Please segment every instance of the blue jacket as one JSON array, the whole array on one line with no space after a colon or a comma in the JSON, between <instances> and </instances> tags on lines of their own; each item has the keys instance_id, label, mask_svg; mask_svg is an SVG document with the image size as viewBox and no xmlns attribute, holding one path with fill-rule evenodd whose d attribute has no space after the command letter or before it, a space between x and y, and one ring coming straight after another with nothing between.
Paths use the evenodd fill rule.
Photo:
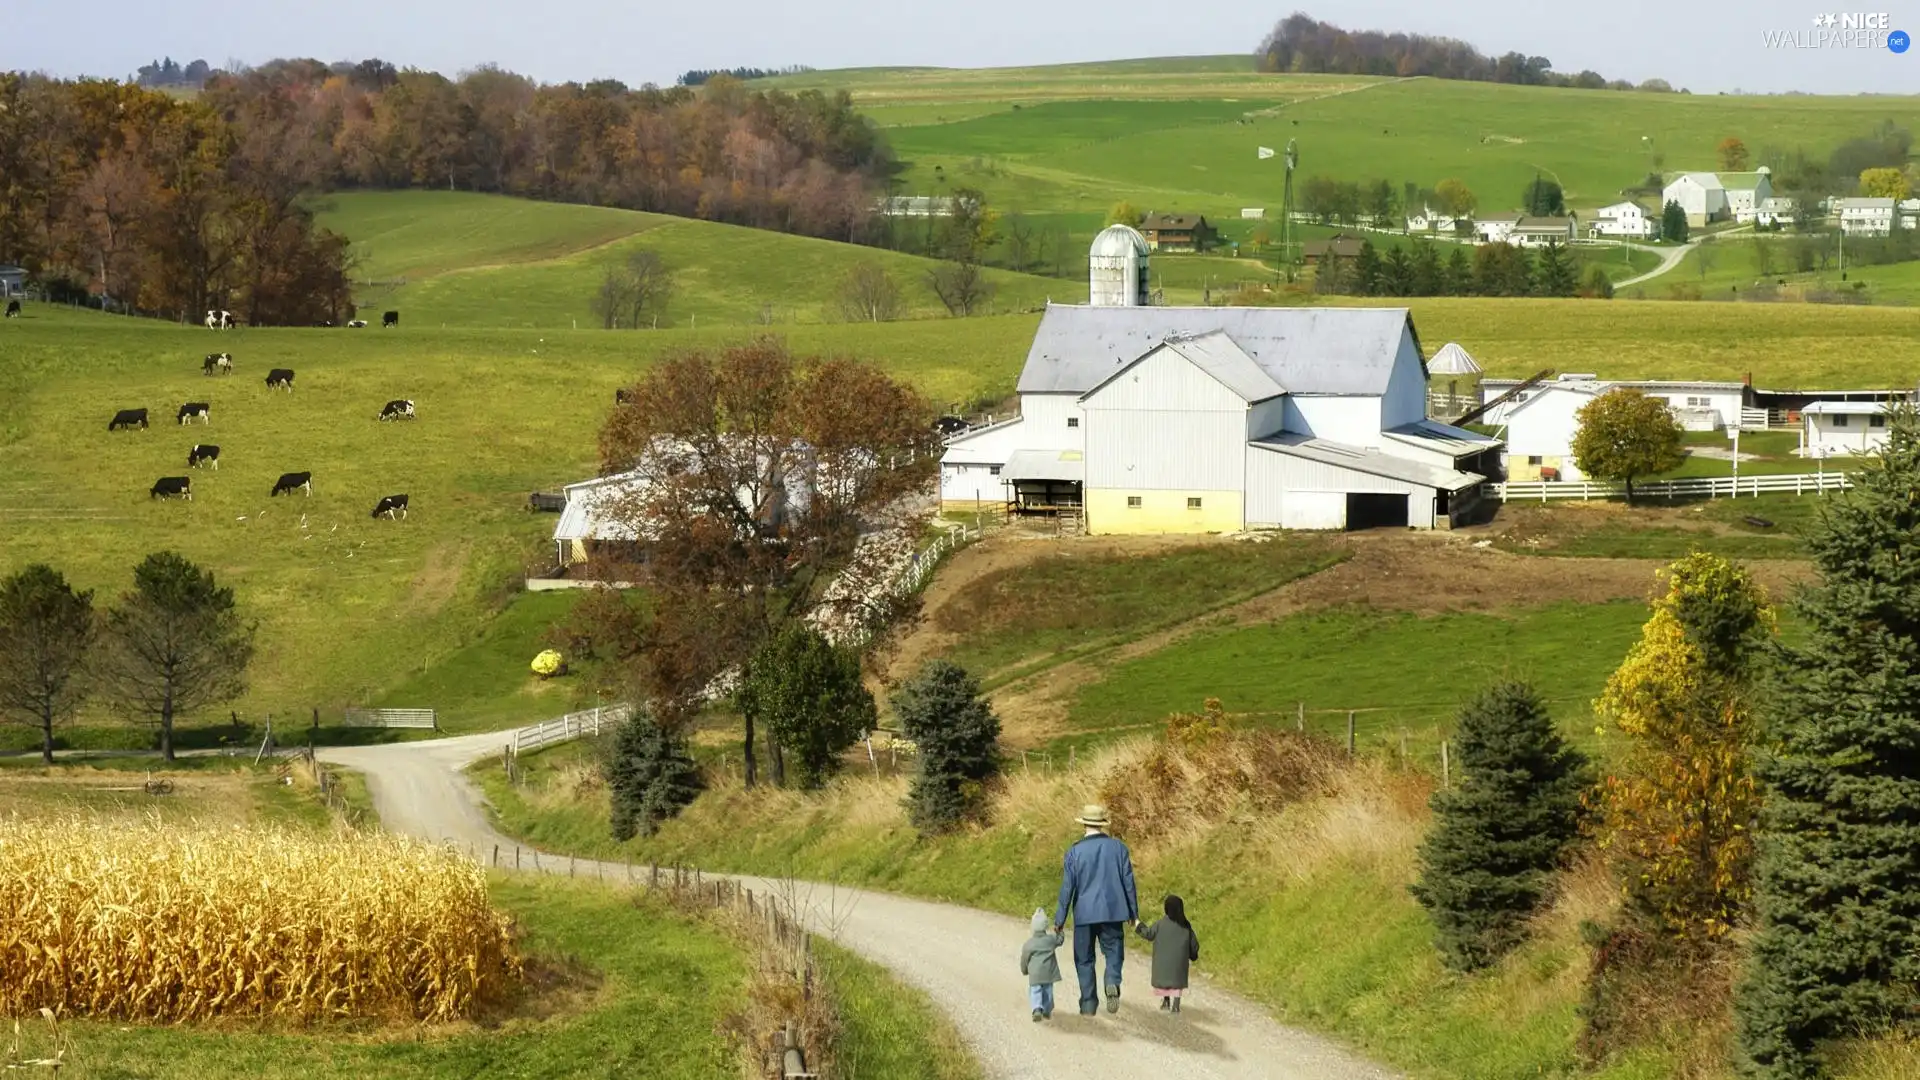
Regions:
<instances>
[{"instance_id":1,"label":"blue jacket","mask_svg":"<svg viewBox=\"0 0 1920 1080\"><path fill-rule=\"evenodd\" d=\"M1063 878L1054 920L1055 925L1066 926L1070 911L1076 925L1131 922L1137 918L1138 908L1134 877L1129 850L1123 842L1106 835L1087 835L1070 847L1064 859Z\"/></svg>"}]
</instances>

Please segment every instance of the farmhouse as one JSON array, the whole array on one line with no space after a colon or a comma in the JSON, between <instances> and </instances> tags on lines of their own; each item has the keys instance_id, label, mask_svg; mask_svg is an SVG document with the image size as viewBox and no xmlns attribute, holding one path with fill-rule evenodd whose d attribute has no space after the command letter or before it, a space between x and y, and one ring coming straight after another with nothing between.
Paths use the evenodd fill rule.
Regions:
<instances>
[{"instance_id":1,"label":"farmhouse","mask_svg":"<svg viewBox=\"0 0 1920 1080\"><path fill-rule=\"evenodd\" d=\"M1421 210L1409 215L1406 220L1407 232L1442 232L1451 233L1456 231L1459 222L1463 219L1423 206Z\"/></svg>"},{"instance_id":2,"label":"farmhouse","mask_svg":"<svg viewBox=\"0 0 1920 1080\"><path fill-rule=\"evenodd\" d=\"M1887 440L1889 403L1860 401L1856 402L1814 402L1800 411L1803 428L1803 453L1817 457L1865 454L1879 451Z\"/></svg>"},{"instance_id":3,"label":"farmhouse","mask_svg":"<svg viewBox=\"0 0 1920 1080\"><path fill-rule=\"evenodd\" d=\"M1662 195L1662 206L1676 202L1685 213L1690 226L1701 227L1713 222L1725 220L1730 216L1728 193L1719 176L1713 173L1695 172L1681 174L1667 184Z\"/></svg>"},{"instance_id":4,"label":"farmhouse","mask_svg":"<svg viewBox=\"0 0 1920 1080\"><path fill-rule=\"evenodd\" d=\"M1352 259L1359 257L1364 241L1360 238L1338 234L1323 240L1308 240L1302 246L1302 257L1303 263L1310 266L1317 265L1325 258Z\"/></svg>"},{"instance_id":5,"label":"farmhouse","mask_svg":"<svg viewBox=\"0 0 1920 1080\"><path fill-rule=\"evenodd\" d=\"M1754 172L1717 174L1726 198L1729 213L1736 222L1751 223L1756 221L1767 201L1774 197L1769 168L1763 165Z\"/></svg>"},{"instance_id":6,"label":"farmhouse","mask_svg":"<svg viewBox=\"0 0 1920 1080\"><path fill-rule=\"evenodd\" d=\"M1886 237L1895 226L1896 200L1889 198L1836 198L1830 201L1833 212L1837 215L1842 233L1849 236Z\"/></svg>"},{"instance_id":7,"label":"farmhouse","mask_svg":"<svg viewBox=\"0 0 1920 1080\"><path fill-rule=\"evenodd\" d=\"M644 521L643 501L659 468L680 476L690 460L684 443L664 439L650 457L651 470L637 469L565 485L563 489L565 504L553 533L557 565L564 569L583 563L639 561L643 545L655 535ZM806 512L818 479L827 470L817 465L812 448L796 443L793 453L769 455L761 453L751 476L741 482L735 493L742 506L757 506L758 526L768 534L778 532L793 514Z\"/></svg>"},{"instance_id":8,"label":"farmhouse","mask_svg":"<svg viewBox=\"0 0 1920 1080\"><path fill-rule=\"evenodd\" d=\"M1449 527L1470 513L1501 444L1492 438L1431 421L1426 414L1427 371L1406 309L1190 308L1100 303L1083 306L1048 305L1019 380L1020 417L956 436L943 455L941 493L946 505L977 506L997 497L1012 511L1065 510L1082 513L1090 533L1228 532L1270 527L1328 529L1374 526ZM1111 296L1114 283L1099 280L1096 266L1091 295Z\"/></svg>"},{"instance_id":9,"label":"farmhouse","mask_svg":"<svg viewBox=\"0 0 1920 1080\"><path fill-rule=\"evenodd\" d=\"M1140 229L1151 251L1199 253L1217 243L1217 231L1208 224L1204 216L1157 213L1149 213L1145 218Z\"/></svg>"},{"instance_id":10,"label":"farmhouse","mask_svg":"<svg viewBox=\"0 0 1920 1080\"><path fill-rule=\"evenodd\" d=\"M1544 217L1522 216L1508 234L1508 242L1521 247L1542 247L1552 244L1569 244L1575 239L1577 232L1577 219L1571 214L1560 217Z\"/></svg>"},{"instance_id":11,"label":"farmhouse","mask_svg":"<svg viewBox=\"0 0 1920 1080\"><path fill-rule=\"evenodd\" d=\"M1508 242L1524 216L1516 212L1491 214L1478 218L1474 223L1475 232L1481 243Z\"/></svg>"},{"instance_id":12,"label":"farmhouse","mask_svg":"<svg viewBox=\"0 0 1920 1080\"><path fill-rule=\"evenodd\" d=\"M1649 213L1646 207L1636 201L1629 200L1598 209L1588 231L1592 237L1614 237L1638 239L1652 238L1658 231L1658 215Z\"/></svg>"},{"instance_id":13,"label":"farmhouse","mask_svg":"<svg viewBox=\"0 0 1920 1080\"><path fill-rule=\"evenodd\" d=\"M1899 202L1897 209L1898 227L1905 229L1920 229L1920 198L1909 198Z\"/></svg>"},{"instance_id":14,"label":"farmhouse","mask_svg":"<svg viewBox=\"0 0 1920 1080\"><path fill-rule=\"evenodd\" d=\"M1785 224L1792 224L1797 221L1798 213L1794 199L1783 196L1773 196L1762 200L1754 219L1757 224L1770 227Z\"/></svg>"},{"instance_id":15,"label":"farmhouse","mask_svg":"<svg viewBox=\"0 0 1920 1080\"><path fill-rule=\"evenodd\" d=\"M1590 374L1568 374L1515 393L1511 399L1487 411L1481 423L1505 427L1505 474L1510 481L1577 480L1584 478L1573 462L1571 444L1578 429L1577 412L1598 395L1615 388L1632 388L1666 401L1682 426L1691 431L1711 431L1741 424L1746 385L1732 382L1602 381ZM1481 400L1490 402L1520 386L1518 379L1483 379Z\"/></svg>"}]
</instances>

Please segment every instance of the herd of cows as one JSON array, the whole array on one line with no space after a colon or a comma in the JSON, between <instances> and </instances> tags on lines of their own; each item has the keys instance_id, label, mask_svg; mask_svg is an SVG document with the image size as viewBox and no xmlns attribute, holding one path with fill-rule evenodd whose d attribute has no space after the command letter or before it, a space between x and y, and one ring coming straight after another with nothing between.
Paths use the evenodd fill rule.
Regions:
<instances>
[{"instance_id":1,"label":"herd of cows","mask_svg":"<svg viewBox=\"0 0 1920 1080\"><path fill-rule=\"evenodd\" d=\"M164 476L155 481L149 492L150 499L178 497L192 501L192 480L190 476ZM310 498L312 492L312 475L310 471L283 473L272 486L270 497L301 491ZM118 410L108 424L108 432L149 428L149 409L142 407ZM409 497L405 492L381 497L371 513L371 517L403 518L407 516ZM219 467L221 448L214 444L195 443L187 453L187 468ZM177 409L176 423L182 427L197 421L208 426L211 422L210 402L187 402ZM414 419L415 403L410 399L395 399L386 402L375 419L381 421ZM207 354L202 365L202 373L209 376L231 374L234 367L230 353ZM274 368L266 375L265 384L269 390L280 389L292 393L295 376L293 369ZM218 327L212 316L226 316L226 312L209 312L209 325ZM397 322L397 313L388 313L391 326Z\"/></svg>"}]
</instances>

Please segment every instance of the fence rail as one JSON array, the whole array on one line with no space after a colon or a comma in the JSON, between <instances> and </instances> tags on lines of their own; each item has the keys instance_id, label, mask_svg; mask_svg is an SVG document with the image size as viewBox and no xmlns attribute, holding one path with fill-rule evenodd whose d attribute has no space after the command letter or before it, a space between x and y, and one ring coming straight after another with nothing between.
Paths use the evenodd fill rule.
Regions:
<instances>
[{"instance_id":1,"label":"fence rail","mask_svg":"<svg viewBox=\"0 0 1920 1080\"><path fill-rule=\"evenodd\" d=\"M1767 493L1805 494L1848 489L1851 485L1844 472L1806 474L1763 475L1642 482L1634 486L1634 496L1643 498L1720 497L1756 496ZM1489 497L1505 501L1547 501L1551 499L1609 499L1625 497L1626 489L1623 484L1561 481L1490 483L1486 489Z\"/></svg>"},{"instance_id":2,"label":"fence rail","mask_svg":"<svg viewBox=\"0 0 1920 1080\"><path fill-rule=\"evenodd\" d=\"M382 708L377 709L349 708L345 710L344 726L422 729L437 729L437 714L435 709Z\"/></svg>"},{"instance_id":3,"label":"fence rail","mask_svg":"<svg viewBox=\"0 0 1920 1080\"><path fill-rule=\"evenodd\" d=\"M618 704L568 714L515 730L512 734L512 749L515 754L536 750L586 735L596 735L627 719L631 712L630 705Z\"/></svg>"}]
</instances>

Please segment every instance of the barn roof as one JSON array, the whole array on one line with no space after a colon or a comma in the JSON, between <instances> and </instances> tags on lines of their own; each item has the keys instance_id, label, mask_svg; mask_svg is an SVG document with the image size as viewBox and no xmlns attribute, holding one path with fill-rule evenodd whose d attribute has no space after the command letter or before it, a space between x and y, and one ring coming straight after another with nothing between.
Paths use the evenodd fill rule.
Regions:
<instances>
[{"instance_id":1,"label":"barn roof","mask_svg":"<svg viewBox=\"0 0 1920 1080\"><path fill-rule=\"evenodd\" d=\"M1190 338L1178 337L1170 338L1132 361L1122 365L1082 396L1084 401L1127 371L1163 349L1174 352L1213 378L1248 403L1263 401L1285 394L1287 390L1262 368L1224 332L1214 331Z\"/></svg>"},{"instance_id":2,"label":"barn roof","mask_svg":"<svg viewBox=\"0 0 1920 1080\"><path fill-rule=\"evenodd\" d=\"M999 476L1004 481L1017 481L1028 480L1081 482L1084 478L1085 469L1083 453L1075 450L1018 450L1011 453Z\"/></svg>"},{"instance_id":3,"label":"barn roof","mask_svg":"<svg viewBox=\"0 0 1920 1080\"><path fill-rule=\"evenodd\" d=\"M1472 487L1485 481L1482 476L1431 465L1408 458L1388 454L1378 450L1290 433L1282 433L1250 441L1249 446L1368 474L1453 492Z\"/></svg>"},{"instance_id":4,"label":"barn roof","mask_svg":"<svg viewBox=\"0 0 1920 1080\"><path fill-rule=\"evenodd\" d=\"M1118 307L1049 305L1036 334L1016 389L1021 393L1085 393L1169 339L1193 339L1220 332L1271 381L1294 395L1384 395L1403 336L1414 332L1407 308Z\"/></svg>"}]
</instances>

